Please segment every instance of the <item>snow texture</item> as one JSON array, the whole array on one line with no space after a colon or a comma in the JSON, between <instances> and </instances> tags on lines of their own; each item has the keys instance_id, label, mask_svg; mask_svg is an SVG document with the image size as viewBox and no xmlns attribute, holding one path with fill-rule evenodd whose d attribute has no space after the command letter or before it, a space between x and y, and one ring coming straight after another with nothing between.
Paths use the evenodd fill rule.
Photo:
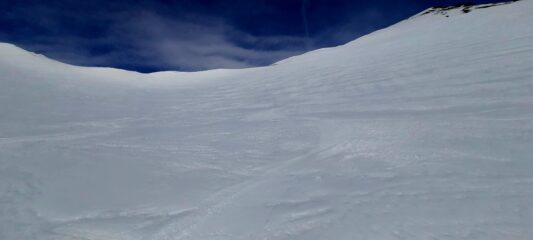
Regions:
<instances>
[{"instance_id":1,"label":"snow texture","mask_svg":"<svg viewBox=\"0 0 533 240\"><path fill-rule=\"evenodd\" d=\"M525 0L491 7L450 8L433 14L422 14L339 47L318 50L282 61L272 66L240 70L217 70L193 73L167 72L144 74L114 69L77 67L57 62L7 44L0 45L0 240L48 239L61 240L190 240L311 239L420 240L431 239L448 240L533 239L533 1Z\"/></svg>"}]
</instances>

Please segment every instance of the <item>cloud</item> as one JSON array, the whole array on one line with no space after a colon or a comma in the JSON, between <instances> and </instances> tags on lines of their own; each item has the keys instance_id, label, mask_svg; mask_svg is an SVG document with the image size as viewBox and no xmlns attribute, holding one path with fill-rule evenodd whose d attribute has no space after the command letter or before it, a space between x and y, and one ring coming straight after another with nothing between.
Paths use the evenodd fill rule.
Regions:
<instances>
[{"instance_id":1,"label":"cloud","mask_svg":"<svg viewBox=\"0 0 533 240\"><path fill-rule=\"evenodd\" d=\"M256 37L237 30L220 19L209 17L192 20L185 17L179 19L167 18L148 12L141 12L134 16L135 21L119 23L115 28L113 36L118 37L117 41L131 40L130 45L135 49L140 49L137 53L142 59L155 59L154 66L164 66L168 68L180 68L190 70L198 70L218 68L239 68L263 65L300 53L303 49L304 38L283 37ZM301 49L289 50L278 46L296 45L302 43Z\"/></svg>"},{"instance_id":2,"label":"cloud","mask_svg":"<svg viewBox=\"0 0 533 240\"><path fill-rule=\"evenodd\" d=\"M16 8L4 15L12 22L17 22L22 25L29 26L33 36L27 38L25 33L13 34L20 39L9 38L4 35L1 39L21 44L25 48L31 51L36 51L63 62L79 65L92 66L111 66L146 71L169 70L192 71L221 68L241 68L265 65L304 52L306 39L302 37L278 36L255 36L236 29L221 18L195 13L180 12L176 15L166 15L149 8L142 10L124 7L108 11L90 11L90 15L82 13L76 14L52 4L36 5L31 8ZM85 29L79 30L80 26Z\"/></svg>"}]
</instances>

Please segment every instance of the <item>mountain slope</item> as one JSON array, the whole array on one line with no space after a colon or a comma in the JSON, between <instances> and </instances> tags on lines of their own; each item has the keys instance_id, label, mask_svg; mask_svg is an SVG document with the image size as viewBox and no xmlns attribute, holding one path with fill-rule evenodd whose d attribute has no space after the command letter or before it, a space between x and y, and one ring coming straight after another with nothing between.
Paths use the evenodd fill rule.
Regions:
<instances>
[{"instance_id":1,"label":"mountain slope","mask_svg":"<svg viewBox=\"0 0 533 240\"><path fill-rule=\"evenodd\" d=\"M282 61L270 67L239 70L218 70L195 73L169 72L142 74L114 69L76 67L56 62L6 44L0 46L0 239L360 239L529 239L533 237L533 160L533 27L533 1L521 1L510 4L472 10L466 14L460 9L445 10L445 14L422 14L339 47L320 50Z\"/></svg>"}]
</instances>

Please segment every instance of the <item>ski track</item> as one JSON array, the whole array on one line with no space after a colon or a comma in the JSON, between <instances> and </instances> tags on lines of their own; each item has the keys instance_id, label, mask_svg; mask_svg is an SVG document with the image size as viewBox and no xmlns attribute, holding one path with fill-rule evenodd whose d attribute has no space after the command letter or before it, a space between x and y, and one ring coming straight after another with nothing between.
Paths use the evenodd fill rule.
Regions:
<instances>
[{"instance_id":1,"label":"ski track","mask_svg":"<svg viewBox=\"0 0 533 240\"><path fill-rule=\"evenodd\" d=\"M291 165L300 161L305 160L311 155L317 154L313 152L287 161L282 162L278 165L270 168L264 172L259 176L246 181L224 189L212 195L205 201L194 215L192 222L186 226L171 226L170 233L162 232L162 237L158 235L153 239L186 239L192 236L191 232L195 232L199 223L215 214L229 204L233 202L238 195L256 188L266 180L278 174Z\"/></svg>"}]
</instances>

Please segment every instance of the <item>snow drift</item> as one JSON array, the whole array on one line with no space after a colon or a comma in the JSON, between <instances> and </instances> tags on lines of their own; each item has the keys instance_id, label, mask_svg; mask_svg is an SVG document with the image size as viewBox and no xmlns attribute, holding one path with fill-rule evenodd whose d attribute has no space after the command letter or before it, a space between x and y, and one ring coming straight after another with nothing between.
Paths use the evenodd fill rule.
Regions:
<instances>
[{"instance_id":1,"label":"snow drift","mask_svg":"<svg viewBox=\"0 0 533 240\"><path fill-rule=\"evenodd\" d=\"M533 1L520 1L499 6L442 9L419 15L339 47L319 50L285 60L268 67L239 70L218 70L194 73L167 72L143 74L114 69L77 67L57 62L7 44L0 45L0 239L10 240L33 239L232 239L533 239L533 58Z\"/></svg>"}]
</instances>

